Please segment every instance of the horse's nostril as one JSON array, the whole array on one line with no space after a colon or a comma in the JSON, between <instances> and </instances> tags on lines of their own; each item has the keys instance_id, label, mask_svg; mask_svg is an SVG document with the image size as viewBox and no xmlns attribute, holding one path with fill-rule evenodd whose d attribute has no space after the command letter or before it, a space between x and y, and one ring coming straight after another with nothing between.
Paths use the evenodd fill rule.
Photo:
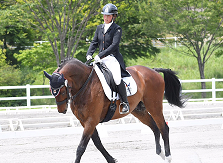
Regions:
<instances>
[{"instance_id":1,"label":"horse's nostril","mask_svg":"<svg viewBox=\"0 0 223 163\"><path fill-rule=\"evenodd\" d=\"M67 110L64 110L63 114L66 114Z\"/></svg>"}]
</instances>

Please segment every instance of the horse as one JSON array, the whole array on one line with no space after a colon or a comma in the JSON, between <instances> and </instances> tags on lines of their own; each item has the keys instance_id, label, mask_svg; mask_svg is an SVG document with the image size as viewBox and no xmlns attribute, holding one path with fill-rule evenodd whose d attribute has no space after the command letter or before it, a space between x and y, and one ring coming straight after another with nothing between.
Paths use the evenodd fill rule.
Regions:
<instances>
[{"instance_id":1,"label":"horse","mask_svg":"<svg viewBox=\"0 0 223 163\"><path fill-rule=\"evenodd\" d=\"M96 126L104 119L108 110L110 103L103 90L102 86L96 73L94 70L93 66L82 62L77 59L74 58L70 59L65 59L53 74L51 75L44 71L45 76L49 79L51 88L54 88L57 84L57 89L55 97L59 114L60 113L66 113L68 106L68 101L70 101L70 107L73 113L80 122L84 129L81 139L76 151L76 156L75 163L80 163L81 158L85 151L90 139L92 139L95 146L103 155L108 163L114 163L118 161L110 155L104 147L99 136ZM128 67L126 69L134 79L137 85L137 92L133 95L128 97L130 108L130 112L127 114L121 114L117 108L113 116L112 120L121 118L129 114L131 114L140 120L144 124L151 128L155 137L156 153L161 156L164 161L170 163L172 159L170 150L169 139L169 128L163 116L163 106L164 90L165 92L165 96L169 104L177 106L181 108L184 107L184 101L181 92L181 84L175 72L169 69L157 68L152 69L144 66L137 65ZM165 155L161 148L160 141L160 134L164 142ZM120 100L117 100L117 105L120 105ZM164 74L163 78L160 73Z\"/></svg>"}]
</instances>

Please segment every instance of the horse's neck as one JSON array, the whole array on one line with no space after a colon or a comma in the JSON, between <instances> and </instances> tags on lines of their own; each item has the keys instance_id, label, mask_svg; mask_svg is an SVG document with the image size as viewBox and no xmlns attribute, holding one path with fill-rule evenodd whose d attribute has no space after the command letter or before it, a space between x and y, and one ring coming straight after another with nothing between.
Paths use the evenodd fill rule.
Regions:
<instances>
[{"instance_id":1,"label":"horse's neck","mask_svg":"<svg viewBox=\"0 0 223 163\"><path fill-rule=\"evenodd\" d=\"M83 85L87 79L91 71L91 69L87 66L83 64L75 64L77 65L72 65L71 71L71 75L70 75L72 79L72 83L74 90L79 90Z\"/></svg>"}]
</instances>

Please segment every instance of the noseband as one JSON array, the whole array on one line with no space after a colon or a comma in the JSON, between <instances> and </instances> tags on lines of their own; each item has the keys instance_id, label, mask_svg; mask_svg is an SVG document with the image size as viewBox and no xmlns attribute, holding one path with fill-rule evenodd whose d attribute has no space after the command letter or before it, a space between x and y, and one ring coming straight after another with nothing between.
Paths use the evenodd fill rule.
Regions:
<instances>
[{"instance_id":1,"label":"noseband","mask_svg":"<svg viewBox=\"0 0 223 163\"><path fill-rule=\"evenodd\" d=\"M65 103L66 102L67 104L70 99L71 99L70 103L81 93L86 86L90 80L92 76L94 68L92 68L90 75L89 74L88 78L79 90L74 96L71 96L69 92L69 88L72 88L67 84L69 83L65 84L64 83L64 87L66 87L67 93L67 98L62 101L58 102L56 100L56 104L59 105L61 105Z\"/></svg>"},{"instance_id":2,"label":"noseband","mask_svg":"<svg viewBox=\"0 0 223 163\"><path fill-rule=\"evenodd\" d=\"M65 89L66 87L67 92L67 98L62 101L58 102L55 100L57 105L61 105L65 103L66 102L67 104L70 99L69 91L69 87L68 84L64 84ZM65 83L67 83L66 81ZM66 85L67 85L68 86L66 86ZM61 88L60 87L60 89L61 89Z\"/></svg>"}]
</instances>

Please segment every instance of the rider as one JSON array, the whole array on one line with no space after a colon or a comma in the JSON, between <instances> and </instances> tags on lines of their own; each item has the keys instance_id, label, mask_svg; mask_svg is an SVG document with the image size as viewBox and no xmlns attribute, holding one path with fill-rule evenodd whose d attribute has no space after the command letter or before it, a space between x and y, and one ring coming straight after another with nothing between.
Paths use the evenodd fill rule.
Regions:
<instances>
[{"instance_id":1,"label":"rider","mask_svg":"<svg viewBox=\"0 0 223 163\"><path fill-rule=\"evenodd\" d=\"M119 51L119 44L121 39L122 31L121 27L117 25L114 21L118 14L118 10L116 6L110 3L104 6L102 10L101 14L103 14L104 20L104 24L98 25L94 37L89 47L88 51L86 55L86 59L88 60L92 59L92 55L96 50L98 46L99 48L99 54L95 56L94 60L96 61L94 62L103 62L111 72L113 76L121 101L121 105L123 106L122 113L123 114L125 114L129 112L129 104L127 99L126 88L124 83L121 77L128 76L129 76L127 71L126 73L126 69L124 61L122 55Z\"/></svg>"}]
</instances>

